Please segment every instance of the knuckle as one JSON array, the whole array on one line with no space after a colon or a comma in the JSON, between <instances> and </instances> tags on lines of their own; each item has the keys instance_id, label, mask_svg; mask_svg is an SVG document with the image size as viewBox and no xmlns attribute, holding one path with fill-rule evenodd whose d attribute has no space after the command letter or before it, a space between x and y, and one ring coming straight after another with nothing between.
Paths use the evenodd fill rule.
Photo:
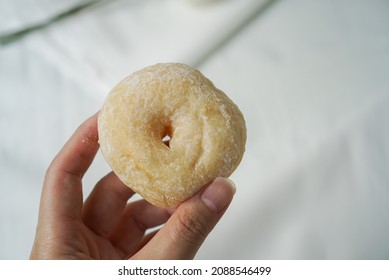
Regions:
<instances>
[{"instance_id":1,"label":"knuckle","mask_svg":"<svg viewBox=\"0 0 389 280\"><path fill-rule=\"evenodd\" d=\"M196 246L200 245L204 240L210 231L211 227L207 218L199 213L195 213L192 211L188 211L180 213L177 217L178 221L175 226L171 232L173 239L178 240L182 240L191 245Z\"/></svg>"}]
</instances>

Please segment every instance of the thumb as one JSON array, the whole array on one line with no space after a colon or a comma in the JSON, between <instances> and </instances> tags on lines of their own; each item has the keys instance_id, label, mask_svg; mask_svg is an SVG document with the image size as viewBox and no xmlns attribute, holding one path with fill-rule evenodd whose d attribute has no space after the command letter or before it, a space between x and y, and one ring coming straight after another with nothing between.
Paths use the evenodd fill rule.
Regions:
<instances>
[{"instance_id":1,"label":"thumb","mask_svg":"<svg viewBox=\"0 0 389 280\"><path fill-rule=\"evenodd\" d=\"M235 193L235 185L231 180L223 178L218 178L206 185L196 194L191 198L181 204L167 222L160 230L133 258L140 259L193 259L195 255L205 239L223 215L230 203Z\"/></svg>"}]
</instances>

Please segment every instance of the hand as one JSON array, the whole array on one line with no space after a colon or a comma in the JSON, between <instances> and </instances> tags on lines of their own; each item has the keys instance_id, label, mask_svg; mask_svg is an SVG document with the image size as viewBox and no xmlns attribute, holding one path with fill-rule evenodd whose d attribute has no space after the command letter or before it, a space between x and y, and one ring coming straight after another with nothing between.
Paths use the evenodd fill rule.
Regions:
<instances>
[{"instance_id":1,"label":"hand","mask_svg":"<svg viewBox=\"0 0 389 280\"><path fill-rule=\"evenodd\" d=\"M98 150L97 113L79 127L52 162L46 174L42 192L36 236L30 257L32 259L185 259L192 259L207 236L222 216L233 198L235 189L231 181L223 178L219 178L203 187L199 192L175 209L166 209L158 208L143 200L128 203L129 199L134 193L120 181L112 171L98 182L84 203L82 192L82 178L92 162ZM150 229L163 224L160 230L145 234L146 230Z\"/></svg>"}]
</instances>

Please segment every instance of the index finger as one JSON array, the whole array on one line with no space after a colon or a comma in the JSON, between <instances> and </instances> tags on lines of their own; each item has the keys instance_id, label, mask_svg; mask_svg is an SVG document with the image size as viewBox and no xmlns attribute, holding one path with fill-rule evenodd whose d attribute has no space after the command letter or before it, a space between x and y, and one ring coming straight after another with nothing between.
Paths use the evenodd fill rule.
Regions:
<instances>
[{"instance_id":1,"label":"index finger","mask_svg":"<svg viewBox=\"0 0 389 280\"><path fill-rule=\"evenodd\" d=\"M82 124L74 133L55 158L51 164L46 174L42 195L41 206L46 213L50 213L54 215L67 216L73 218L80 218L83 203L82 192L82 178L92 162L99 148L98 140L97 121L97 113Z\"/></svg>"}]
</instances>

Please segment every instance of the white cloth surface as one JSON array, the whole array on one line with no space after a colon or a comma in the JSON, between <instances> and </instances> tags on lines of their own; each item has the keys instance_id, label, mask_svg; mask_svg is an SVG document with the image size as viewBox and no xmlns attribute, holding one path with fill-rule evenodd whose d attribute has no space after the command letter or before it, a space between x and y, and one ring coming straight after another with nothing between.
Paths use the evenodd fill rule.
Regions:
<instances>
[{"instance_id":1,"label":"white cloth surface","mask_svg":"<svg viewBox=\"0 0 389 280\"><path fill-rule=\"evenodd\" d=\"M51 25L33 32L0 48L0 205L0 259L27 259L34 235L41 186L45 170L53 157L79 124L98 109L110 88L127 74L144 66L165 61L178 61L195 65L238 104L246 119L248 131L247 149L244 159L232 178L237 183L237 193L230 208L206 241L196 257L203 259L331 259L389 258L389 109L389 2L382 0L365 1L285 0L276 1L263 12L264 1L232 0L194 6L189 0L144 1L124 0L103 3L81 11ZM109 169L99 154L85 178L85 194ZM19 5L18 0L7 5Z\"/></svg>"},{"instance_id":2,"label":"white cloth surface","mask_svg":"<svg viewBox=\"0 0 389 280\"><path fill-rule=\"evenodd\" d=\"M10 34L38 25L43 24L62 14L63 13L88 2L93 2L93 0L88 1L86 0L11 0L13 1L5 0L0 0L0 35Z\"/></svg>"}]
</instances>

